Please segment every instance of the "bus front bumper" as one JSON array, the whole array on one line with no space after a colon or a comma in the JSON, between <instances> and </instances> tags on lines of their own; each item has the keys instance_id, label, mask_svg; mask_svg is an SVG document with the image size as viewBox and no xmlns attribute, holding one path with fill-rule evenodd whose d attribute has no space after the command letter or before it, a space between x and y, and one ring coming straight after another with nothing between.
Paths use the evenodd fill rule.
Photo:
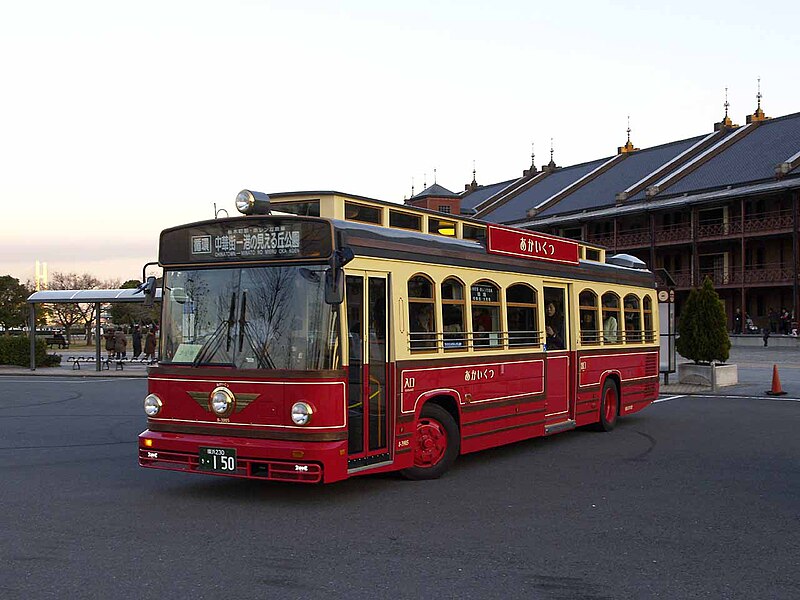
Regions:
<instances>
[{"instance_id":1,"label":"bus front bumper","mask_svg":"<svg viewBox=\"0 0 800 600\"><path fill-rule=\"evenodd\" d=\"M161 432L146 430L139 435L139 464L143 467L244 478L303 483L332 482L347 478L347 441L317 442L303 442ZM203 470L200 465L200 447L205 448L234 449L236 453L236 467L234 472Z\"/></svg>"}]
</instances>

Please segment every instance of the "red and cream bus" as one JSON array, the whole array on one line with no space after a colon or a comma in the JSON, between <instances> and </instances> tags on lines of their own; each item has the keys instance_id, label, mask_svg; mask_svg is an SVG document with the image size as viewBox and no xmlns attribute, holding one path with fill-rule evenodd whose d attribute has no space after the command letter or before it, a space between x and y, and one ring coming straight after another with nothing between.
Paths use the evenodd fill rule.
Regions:
<instances>
[{"instance_id":1,"label":"red and cream bus","mask_svg":"<svg viewBox=\"0 0 800 600\"><path fill-rule=\"evenodd\" d=\"M279 481L332 482L363 474L397 471L412 479L436 478L446 471L460 454L589 425L609 432L619 417L641 410L658 397L658 324L653 276L643 263L625 254L607 258L604 250L571 240L410 207L328 192L265 195L244 190L236 199L243 216L198 222L163 231L158 260L164 271L159 365L150 369L145 409L148 427L139 437L139 463L145 467Z\"/></svg>"}]
</instances>

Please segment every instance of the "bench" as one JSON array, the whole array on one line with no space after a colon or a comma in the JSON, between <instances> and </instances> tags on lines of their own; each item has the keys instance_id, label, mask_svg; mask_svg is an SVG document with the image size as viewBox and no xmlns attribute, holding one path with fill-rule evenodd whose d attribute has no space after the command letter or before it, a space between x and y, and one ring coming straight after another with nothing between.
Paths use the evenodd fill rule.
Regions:
<instances>
[{"instance_id":1,"label":"bench","mask_svg":"<svg viewBox=\"0 0 800 600\"><path fill-rule=\"evenodd\" d=\"M61 349L68 349L70 344L62 334L56 334L52 336L44 338L48 347L51 347L56 345Z\"/></svg>"},{"instance_id":2,"label":"bench","mask_svg":"<svg viewBox=\"0 0 800 600\"><path fill-rule=\"evenodd\" d=\"M92 356L71 356L67 358L67 361L72 363L72 370L81 370L81 364L94 364L96 361L96 357ZM101 358L101 368L106 370L110 370L110 362L112 359L105 358Z\"/></svg>"}]
</instances>

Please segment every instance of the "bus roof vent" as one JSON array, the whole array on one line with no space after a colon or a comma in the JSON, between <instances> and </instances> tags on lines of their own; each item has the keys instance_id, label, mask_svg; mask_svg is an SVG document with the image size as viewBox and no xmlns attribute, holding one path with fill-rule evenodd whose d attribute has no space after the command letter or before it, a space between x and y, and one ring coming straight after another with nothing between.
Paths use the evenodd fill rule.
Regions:
<instances>
[{"instance_id":1,"label":"bus roof vent","mask_svg":"<svg viewBox=\"0 0 800 600\"><path fill-rule=\"evenodd\" d=\"M643 261L636 257L628 254L616 254L607 259L606 263L629 268L647 270L647 265Z\"/></svg>"}]
</instances>

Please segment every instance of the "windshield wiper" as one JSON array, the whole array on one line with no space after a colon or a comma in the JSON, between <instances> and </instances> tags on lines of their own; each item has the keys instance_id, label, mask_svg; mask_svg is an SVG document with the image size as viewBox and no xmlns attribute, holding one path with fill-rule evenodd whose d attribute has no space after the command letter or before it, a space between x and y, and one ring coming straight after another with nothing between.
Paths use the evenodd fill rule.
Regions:
<instances>
[{"instance_id":1,"label":"windshield wiper","mask_svg":"<svg viewBox=\"0 0 800 600\"><path fill-rule=\"evenodd\" d=\"M258 339L252 330L252 326L246 321L247 292L242 292L242 304L239 322L239 335L238 352L242 351L244 339L247 339L248 345L257 359L259 368L275 369L275 366L264 344L259 344L258 349L252 340Z\"/></svg>"},{"instance_id":2,"label":"windshield wiper","mask_svg":"<svg viewBox=\"0 0 800 600\"><path fill-rule=\"evenodd\" d=\"M231 306L229 314L229 320L221 322L209 338L201 347L196 356L192 362L193 367L199 366L215 355L222 345L222 332L227 326L227 335L226 333L227 343L226 350L230 351L230 332L234 322L235 303L236 295L234 291L231 298Z\"/></svg>"}]
</instances>

